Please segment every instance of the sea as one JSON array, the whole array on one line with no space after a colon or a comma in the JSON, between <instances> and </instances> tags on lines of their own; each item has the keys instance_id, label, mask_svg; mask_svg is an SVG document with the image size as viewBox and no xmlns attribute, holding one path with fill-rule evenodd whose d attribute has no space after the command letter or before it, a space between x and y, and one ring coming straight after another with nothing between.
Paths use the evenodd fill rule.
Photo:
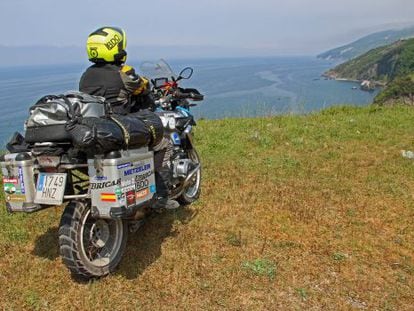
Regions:
<instances>
[{"instance_id":1,"label":"sea","mask_svg":"<svg viewBox=\"0 0 414 311\"><path fill-rule=\"evenodd\" d=\"M378 91L368 92L360 90L358 84L353 82L328 80L322 77L322 73L336 65L334 63L312 57L269 57L265 58L245 58L166 60L177 74L183 67L190 66L195 70L190 80L182 81L182 86L196 88L205 95L205 100L198 103L192 110L196 118L213 119L266 116L285 114L304 114L317 111L335 105L352 105L361 106L370 104ZM15 131L24 132L24 122L28 116L29 109L42 96L50 94L58 94L70 90L76 90L82 73L86 68L86 64L73 64L69 65L21 66L0 68L0 143L3 148ZM130 62L139 71L140 62Z\"/></svg>"}]
</instances>

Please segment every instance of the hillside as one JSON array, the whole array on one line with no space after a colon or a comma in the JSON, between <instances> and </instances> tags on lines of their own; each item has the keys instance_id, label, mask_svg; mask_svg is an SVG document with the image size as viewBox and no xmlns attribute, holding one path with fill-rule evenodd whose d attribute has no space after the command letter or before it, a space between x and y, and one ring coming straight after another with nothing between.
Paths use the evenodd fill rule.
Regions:
<instances>
[{"instance_id":1,"label":"hillside","mask_svg":"<svg viewBox=\"0 0 414 311\"><path fill-rule=\"evenodd\" d=\"M414 37L414 27L411 27L398 30L390 30L378 32L364 37L356 41L346 45L330 50L319 55L317 57L322 59L340 61L344 61L352 59L361 55L373 49L390 44L399 40Z\"/></svg>"},{"instance_id":2,"label":"hillside","mask_svg":"<svg viewBox=\"0 0 414 311\"><path fill-rule=\"evenodd\" d=\"M386 46L374 49L356 58L344 63L325 73L329 77L338 79L363 80L368 80L386 83L397 77L403 76L414 72L414 39L407 40L402 40Z\"/></svg>"},{"instance_id":3,"label":"hillside","mask_svg":"<svg viewBox=\"0 0 414 311\"><path fill-rule=\"evenodd\" d=\"M374 100L374 104L386 105L390 105L402 103L406 105L414 106L414 72L413 74L405 75L398 77L389 83L384 90L377 95Z\"/></svg>"},{"instance_id":4,"label":"hillside","mask_svg":"<svg viewBox=\"0 0 414 311\"><path fill-rule=\"evenodd\" d=\"M116 273L103 279L88 283L80 283L72 279L58 257L57 228L62 209L56 208L29 215L7 215L3 206L0 211L0 310L127 310L412 310L414 281L414 168L413 161L401 157L400 149L413 150L413 130L414 110L407 107L371 107L363 108L339 107L306 116L282 116L267 118L200 121L196 133L196 142L203 161L203 191L201 200L192 206L152 218L135 234L130 235L126 253Z\"/></svg>"}]
</instances>

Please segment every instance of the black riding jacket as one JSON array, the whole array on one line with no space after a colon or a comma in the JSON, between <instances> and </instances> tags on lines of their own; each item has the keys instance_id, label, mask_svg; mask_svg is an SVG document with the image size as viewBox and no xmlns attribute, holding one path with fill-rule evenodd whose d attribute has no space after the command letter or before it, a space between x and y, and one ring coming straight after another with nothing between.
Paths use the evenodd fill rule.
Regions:
<instances>
[{"instance_id":1,"label":"black riding jacket","mask_svg":"<svg viewBox=\"0 0 414 311\"><path fill-rule=\"evenodd\" d=\"M104 63L102 64L95 64L91 66L85 71L80 80L79 87L79 91L93 95L105 97L111 105L113 112L121 114L126 114L143 109L152 109L154 105L153 99L149 91L149 85L148 80L137 75L132 67L121 64Z\"/></svg>"}]
</instances>

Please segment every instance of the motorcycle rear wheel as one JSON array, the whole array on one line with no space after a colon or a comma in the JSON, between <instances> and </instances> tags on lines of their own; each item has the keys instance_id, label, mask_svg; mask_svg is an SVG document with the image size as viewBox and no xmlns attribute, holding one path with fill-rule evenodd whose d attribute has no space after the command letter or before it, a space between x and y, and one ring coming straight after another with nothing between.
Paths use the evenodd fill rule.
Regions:
<instances>
[{"instance_id":1,"label":"motorcycle rear wheel","mask_svg":"<svg viewBox=\"0 0 414 311\"><path fill-rule=\"evenodd\" d=\"M119 219L115 220L99 219L92 217L90 206L90 201L71 201L66 207L62 216L59 228L59 244L60 254L64 263L72 274L87 279L101 277L111 273L119 264L126 246L128 229L127 223L123 220Z\"/></svg>"}]
</instances>

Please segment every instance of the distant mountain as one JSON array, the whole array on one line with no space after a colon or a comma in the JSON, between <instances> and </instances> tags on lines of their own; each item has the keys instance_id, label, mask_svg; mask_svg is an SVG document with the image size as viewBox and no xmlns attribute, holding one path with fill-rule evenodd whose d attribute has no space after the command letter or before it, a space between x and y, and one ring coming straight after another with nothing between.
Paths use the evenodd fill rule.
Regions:
<instances>
[{"instance_id":1,"label":"distant mountain","mask_svg":"<svg viewBox=\"0 0 414 311\"><path fill-rule=\"evenodd\" d=\"M216 58L225 57L247 57L260 55L265 56L272 56L276 51L253 48L227 47L224 46L178 45L143 46L131 45L128 48L128 62L140 62L144 60L152 60L161 58L172 59ZM86 48L82 46L4 46L0 45L0 67L6 67L34 65L45 65L79 63L88 63L86 56Z\"/></svg>"},{"instance_id":2,"label":"distant mountain","mask_svg":"<svg viewBox=\"0 0 414 311\"><path fill-rule=\"evenodd\" d=\"M414 26L406 28L397 30L390 30L378 32L364 37L356 41L351 43L331 50L323 53L317 56L319 58L329 60L340 61L344 61L352 59L361 55L375 48L387 45L399 40L414 37Z\"/></svg>"}]
</instances>

